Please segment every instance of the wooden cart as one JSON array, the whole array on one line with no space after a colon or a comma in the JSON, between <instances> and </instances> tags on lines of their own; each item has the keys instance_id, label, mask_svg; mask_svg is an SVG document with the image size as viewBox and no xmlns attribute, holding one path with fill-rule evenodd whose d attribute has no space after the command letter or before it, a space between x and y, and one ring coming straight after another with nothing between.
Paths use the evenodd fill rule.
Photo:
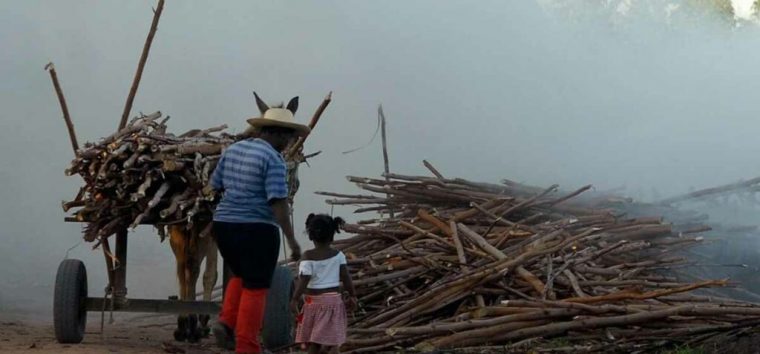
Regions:
<instances>
[{"instance_id":1,"label":"wooden cart","mask_svg":"<svg viewBox=\"0 0 760 354\"><path fill-rule=\"evenodd\" d=\"M113 254L118 263L118 267L114 267L110 256L106 255L106 264L108 271L110 295L109 299L89 297L86 268L81 260L67 259L61 262L57 271L54 300L54 324L57 341L61 343L80 343L84 337L87 311L142 312L188 314L217 314L220 309L220 303L209 301L183 301L167 299L127 299L126 275L127 271L127 228L116 232L115 252ZM279 265L275 271L272 283L268 295L262 337L265 346L269 348L277 348L290 345L293 340L293 329L294 319L289 309L289 302L293 288L293 275L289 269ZM124 108L118 130L123 129L126 125L142 75L164 5L164 0L159 0L153 12L153 19ZM51 61L45 68L49 71L68 131L74 153L78 153L79 147L74 128L54 66ZM329 93L315 112L308 126L313 130L322 114L331 100L332 93ZM301 152L306 137L301 137L289 150L286 160L291 161ZM297 179L290 181L293 194L298 186ZM65 218L66 222L84 222L75 218ZM319 153L301 157L302 161ZM108 247L108 243L103 243L102 247ZM140 223L151 225L148 221ZM227 277L223 276L225 286Z\"/></svg>"},{"instance_id":2,"label":"wooden cart","mask_svg":"<svg viewBox=\"0 0 760 354\"><path fill-rule=\"evenodd\" d=\"M115 250L114 255L118 261L118 267L111 267L107 261L111 293L109 298L88 296L88 284L86 267L82 261L77 259L66 259L61 262L57 271L54 293L54 324L56 340L60 343L80 343L84 338L87 316L87 312L99 312L103 311L182 314L218 314L222 305L216 301L182 301L174 299L128 299L126 285L128 232L126 228L115 234ZM290 270L283 266L278 266L275 271L271 287L267 298L262 339L265 346L269 348L278 348L292 344L294 319L289 308L289 302L293 289L293 276ZM82 222L74 218L66 218L66 222ZM223 282L226 286L227 272L224 272Z\"/></svg>"}]
</instances>

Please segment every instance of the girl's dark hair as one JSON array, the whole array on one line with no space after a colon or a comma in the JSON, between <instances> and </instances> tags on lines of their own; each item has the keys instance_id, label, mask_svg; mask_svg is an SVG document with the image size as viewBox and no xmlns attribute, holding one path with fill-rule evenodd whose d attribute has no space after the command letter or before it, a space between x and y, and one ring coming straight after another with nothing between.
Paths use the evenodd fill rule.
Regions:
<instances>
[{"instance_id":1,"label":"girl's dark hair","mask_svg":"<svg viewBox=\"0 0 760 354\"><path fill-rule=\"evenodd\" d=\"M340 232L340 228L346 223L343 219L339 217L334 218L326 214L312 214L314 213L308 215L306 222L306 228L310 240L317 242L332 242L335 234Z\"/></svg>"}]
</instances>

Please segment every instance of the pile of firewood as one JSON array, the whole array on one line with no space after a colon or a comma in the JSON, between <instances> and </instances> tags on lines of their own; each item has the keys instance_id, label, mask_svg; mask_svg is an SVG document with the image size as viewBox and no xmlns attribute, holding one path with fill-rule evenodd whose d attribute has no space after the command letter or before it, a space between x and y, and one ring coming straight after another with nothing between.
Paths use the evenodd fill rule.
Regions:
<instances>
[{"instance_id":1,"label":"pile of firewood","mask_svg":"<svg viewBox=\"0 0 760 354\"><path fill-rule=\"evenodd\" d=\"M133 119L126 127L96 143L88 143L79 152L66 171L67 175L80 175L85 183L73 201L63 203L64 211L78 207L73 217L78 221L89 222L85 232L85 240L92 241L109 236L124 228L146 223L168 224L177 223L192 223L209 218L216 196L212 191L203 188L208 182L223 149L238 138L221 132L227 127L223 126L202 130L192 130L180 135L167 134L167 118L161 120L161 112Z\"/></svg>"},{"instance_id":2,"label":"pile of firewood","mask_svg":"<svg viewBox=\"0 0 760 354\"><path fill-rule=\"evenodd\" d=\"M165 238L165 225L182 224L189 228L195 225L205 225L200 234L201 238L209 233L211 216L219 197L209 186L209 181L224 148L238 140L255 136L258 132L250 130L240 135L231 135L224 132L226 125L202 130L195 129L179 135L167 132L168 117L163 119L160 112L135 118L124 128L96 143L89 143L77 151L76 157L66 171L66 175L80 175L85 183L74 200L62 203L65 212L78 207L69 221L87 222L83 235L86 241L99 241L126 228L134 228L141 224L156 225L160 235ZM304 156L302 151L305 138L298 138L283 152L288 168L289 197L291 202L299 187L297 171L299 164L318 153ZM309 126L313 128L332 98L328 95L313 116Z\"/></svg>"},{"instance_id":3,"label":"pile of firewood","mask_svg":"<svg viewBox=\"0 0 760 354\"><path fill-rule=\"evenodd\" d=\"M326 200L331 205L359 205L357 212L377 212L381 217L346 225L344 230L356 236L334 242L347 255L361 307L349 320L349 339L343 348L350 352L371 352L412 348L423 351L443 349L498 346L499 351L524 352L527 347L538 352L597 351L645 351L676 345L701 343L718 335L734 335L760 322L760 306L727 299L694 294L692 290L729 285L726 280L681 281L666 270L688 264L680 252L704 239L698 234L710 228L700 225L677 229L657 215L630 217L594 198L573 198L590 189L590 185L568 194L560 194L556 185L544 190L508 181L492 184L445 178L427 162L435 178L386 174L384 179L349 177L348 179L370 194L354 195L318 192L336 199Z\"/></svg>"}]
</instances>

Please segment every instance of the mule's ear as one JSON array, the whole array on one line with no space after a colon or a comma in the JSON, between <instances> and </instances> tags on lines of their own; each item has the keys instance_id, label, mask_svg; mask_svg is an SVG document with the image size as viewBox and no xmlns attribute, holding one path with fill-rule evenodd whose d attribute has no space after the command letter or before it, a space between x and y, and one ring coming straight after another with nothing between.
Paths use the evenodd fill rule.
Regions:
<instances>
[{"instance_id":1,"label":"mule's ear","mask_svg":"<svg viewBox=\"0 0 760 354\"><path fill-rule=\"evenodd\" d=\"M294 116L298 108L299 101L299 97L297 96L290 100L286 107Z\"/></svg>"},{"instance_id":2,"label":"mule's ear","mask_svg":"<svg viewBox=\"0 0 760 354\"><path fill-rule=\"evenodd\" d=\"M255 97L256 103L262 115L269 109L268 105L259 97L255 91L253 93Z\"/></svg>"}]
</instances>

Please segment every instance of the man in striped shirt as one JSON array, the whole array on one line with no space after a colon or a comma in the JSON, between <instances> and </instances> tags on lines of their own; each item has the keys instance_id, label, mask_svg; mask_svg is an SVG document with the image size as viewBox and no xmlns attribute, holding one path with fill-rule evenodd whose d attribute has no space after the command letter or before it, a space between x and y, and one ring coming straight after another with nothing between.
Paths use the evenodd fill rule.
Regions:
<instances>
[{"instance_id":1,"label":"man in striped shirt","mask_svg":"<svg viewBox=\"0 0 760 354\"><path fill-rule=\"evenodd\" d=\"M222 155L212 176L210 183L213 189L222 192L222 198L215 211L213 229L220 253L234 275L228 282L218 323L213 330L218 344L227 349L234 349L239 353L258 353L262 351L258 338L262 325L267 291L270 286L279 255L280 240L278 225L282 230L292 252L291 258L297 261L300 257L300 247L295 239L287 200L286 165L281 153L296 136L308 134L310 128L295 122L293 115L297 109L298 98L291 99L286 108L276 107L270 108L256 96L262 117L247 120L252 126L259 129L259 138L243 140L229 146Z\"/></svg>"}]
</instances>

